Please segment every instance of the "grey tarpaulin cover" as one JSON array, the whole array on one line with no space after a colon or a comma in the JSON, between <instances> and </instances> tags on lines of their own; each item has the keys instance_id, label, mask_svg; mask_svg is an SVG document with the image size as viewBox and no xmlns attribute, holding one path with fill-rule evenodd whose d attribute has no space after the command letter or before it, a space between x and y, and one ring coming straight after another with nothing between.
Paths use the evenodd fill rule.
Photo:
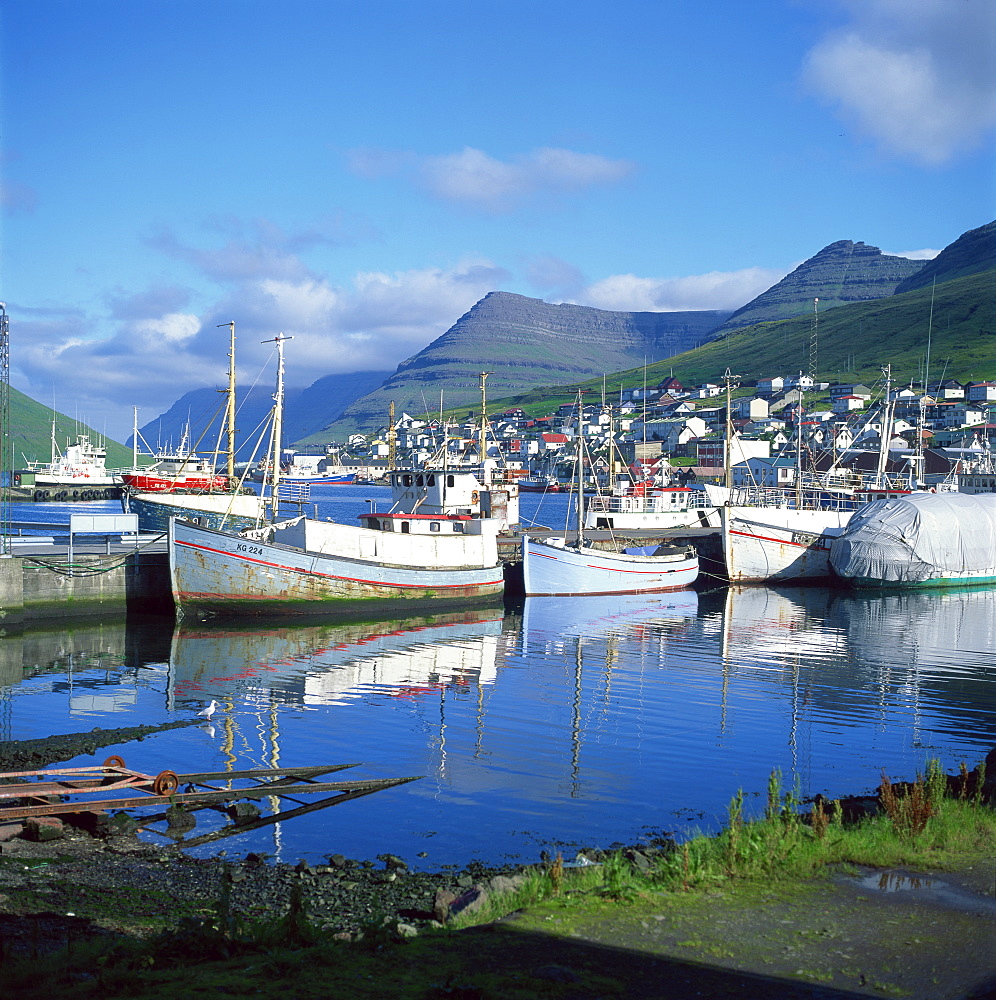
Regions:
<instances>
[{"instance_id":1,"label":"grey tarpaulin cover","mask_svg":"<svg viewBox=\"0 0 996 1000\"><path fill-rule=\"evenodd\" d=\"M869 503L851 517L843 533L832 542L829 559L834 570L840 577L899 584L915 584L944 577L996 575L996 494L944 493L918 493Z\"/></svg>"}]
</instances>

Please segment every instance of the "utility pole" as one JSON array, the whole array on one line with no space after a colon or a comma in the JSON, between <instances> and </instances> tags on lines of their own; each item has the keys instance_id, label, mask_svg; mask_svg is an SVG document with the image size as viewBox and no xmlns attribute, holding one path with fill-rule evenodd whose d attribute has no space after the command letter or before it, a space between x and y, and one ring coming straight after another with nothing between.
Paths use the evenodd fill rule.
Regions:
<instances>
[{"instance_id":1,"label":"utility pole","mask_svg":"<svg viewBox=\"0 0 996 1000\"><path fill-rule=\"evenodd\" d=\"M396 466L396 439L395 416L395 403L392 399L389 404L388 449L388 463L389 469L393 470Z\"/></svg>"}]
</instances>

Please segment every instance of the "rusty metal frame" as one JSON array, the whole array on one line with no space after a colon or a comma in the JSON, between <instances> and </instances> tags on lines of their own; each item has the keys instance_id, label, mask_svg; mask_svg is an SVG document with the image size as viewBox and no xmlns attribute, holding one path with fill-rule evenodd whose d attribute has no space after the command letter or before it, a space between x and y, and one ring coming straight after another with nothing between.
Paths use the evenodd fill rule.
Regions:
<instances>
[{"instance_id":1,"label":"rusty metal frame","mask_svg":"<svg viewBox=\"0 0 996 1000\"><path fill-rule=\"evenodd\" d=\"M154 776L127 768L122 758L114 755L98 766L0 773L0 801L16 799L27 800L29 804L0 807L0 821L14 821L34 816L54 816L115 809L127 809L158 805L188 805L199 808L238 800L307 793L336 792L338 796L291 811L295 813L334 804L417 779L413 777L394 779L372 779L355 781L319 782L313 778L357 766L350 764L177 774L167 769ZM251 780L257 783L245 788L217 788L205 782ZM132 792L126 797L86 798L95 793L106 795L110 792ZM290 818L289 812L273 819ZM187 791L178 791L181 785L187 785ZM38 801L56 797L57 801Z\"/></svg>"}]
</instances>

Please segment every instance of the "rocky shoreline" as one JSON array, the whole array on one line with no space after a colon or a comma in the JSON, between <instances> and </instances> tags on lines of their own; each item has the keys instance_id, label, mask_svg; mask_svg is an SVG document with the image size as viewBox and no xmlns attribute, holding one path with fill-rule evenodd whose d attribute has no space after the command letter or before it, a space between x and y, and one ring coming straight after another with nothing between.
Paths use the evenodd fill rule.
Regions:
<instances>
[{"instance_id":1,"label":"rocky shoreline","mask_svg":"<svg viewBox=\"0 0 996 1000\"><path fill-rule=\"evenodd\" d=\"M411 870L405 860L385 853L362 861L331 852L325 865L270 863L261 855L227 858L225 850L210 858L191 858L180 845L157 845L138 841L134 823L120 815L101 825L98 834L58 821L0 826L0 926L10 948L36 947L39 939L61 947L69 937L106 933L147 934L183 919L216 914L225 919L273 921L299 912L324 933L345 940L355 939L372 926L388 925L409 936L446 922L453 914L483 905L489 893L506 892L522 882L530 866L489 867L474 863L434 872ZM195 724L197 720L153 727L101 730L28 741L0 743L0 771L35 770L170 729ZM585 853L593 862L602 855L594 849ZM647 864L646 855L634 850L632 855Z\"/></svg>"},{"instance_id":2,"label":"rocky shoreline","mask_svg":"<svg viewBox=\"0 0 996 1000\"><path fill-rule=\"evenodd\" d=\"M427 928L440 926L457 913L484 906L490 894L504 894L520 885L536 865L491 867L473 863L436 872L411 870L405 860L386 853L361 861L330 852L327 865L272 863L259 854L228 858L223 851L213 858L189 858L180 846L143 843L136 838L134 822L105 824L98 837L62 823L49 839L18 824L0 828L0 933L9 952L63 947L68 940L109 933L149 935L188 919L273 922L300 914L323 933L340 940L357 940L375 928L390 927L393 934L412 937ZM0 744L0 770L38 768L187 723L122 730L95 730L88 734ZM611 845L610 851L621 850L636 868L650 868L655 854L669 849L667 842L635 846ZM994 794L996 749L988 754L987 799ZM581 851L584 861L598 863L605 853L594 848ZM855 806L871 804L870 798L851 800Z\"/></svg>"}]
</instances>

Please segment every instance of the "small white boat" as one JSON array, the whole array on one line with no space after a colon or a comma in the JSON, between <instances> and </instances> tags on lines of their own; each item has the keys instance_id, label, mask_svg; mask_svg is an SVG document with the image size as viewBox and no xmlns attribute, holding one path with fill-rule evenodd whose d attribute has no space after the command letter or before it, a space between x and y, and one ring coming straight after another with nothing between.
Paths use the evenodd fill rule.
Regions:
<instances>
[{"instance_id":1,"label":"small white boat","mask_svg":"<svg viewBox=\"0 0 996 1000\"><path fill-rule=\"evenodd\" d=\"M524 590L526 596L551 596L633 594L685 589L695 581L699 570L698 557L693 547L654 546L629 548L618 551L595 548L585 540L585 503L583 473L584 458L583 449L576 458L577 481L575 493L577 505L577 538L569 545L565 538L540 539L523 533L521 547ZM577 412L582 413L580 393Z\"/></svg>"},{"instance_id":2,"label":"small white boat","mask_svg":"<svg viewBox=\"0 0 996 1000\"><path fill-rule=\"evenodd\" d=\"M525 594L529 596L567 596L646 593L679 590L689 587L697 578L699 569L698 558L692 547L649 547L628 549L618 552L596 549L588 545L568 545L564 538L542 540L524 534L522 541L522 563Z\"/></svg>"}]
</instances>

